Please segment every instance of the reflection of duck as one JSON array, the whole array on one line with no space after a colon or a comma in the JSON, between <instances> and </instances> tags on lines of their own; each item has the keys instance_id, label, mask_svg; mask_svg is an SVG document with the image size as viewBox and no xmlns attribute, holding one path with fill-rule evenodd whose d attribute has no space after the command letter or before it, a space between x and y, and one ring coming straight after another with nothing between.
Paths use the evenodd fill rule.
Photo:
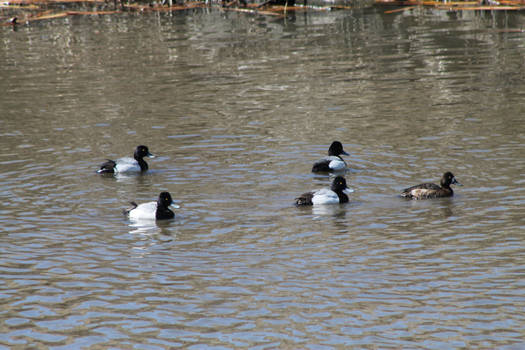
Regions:
<instances>
[{"instance_id":1,"label":"reflection of duck","mask_svg":"<svg viewBox=\"0 0 525 350\"><path fill-rule=\"evenodd\" d=\"M410 187L406 189L402 192L401 196L408 198L415 199L425 199L432 198L449 197L453 196L453 191L450 185L453 184L457 185L462 186L455 178L451 172L447 172L443 174L440 182L440 186L432 183L425 183Z\"/></svg>"},{"instance_id":2,"label":"reflection of duck","mask_svg":"<svg viewBox=\"0 0 525 350\"><path fill-rule=\"evenodd\" d=\"M134 154L134 158L128 157L119 158L115 161L109 159L104 163L102 164L100 168L97 172L100 173L121 173L142 172L148 170L148 164L144 161L143 157L155 158L149 151L147 146L141 145L136 148Z\"/></svg>"},{"instance_id":3,"label":"reflection of duck","mask_svg":"<svg viewBox=\"0 0 525 350\"><path fill-rule=\"evenodd\" d=\"M313 215L319 217L325 217L344 218L346 214L347 210L343 206L337 205L316 205L311 208L312 212Z\"/></svg>"},{"instance_id":4,"label":"reflection of duck","mask_svg":"<svg viewBox=\"0 0 525 350\"><path fill-rule=\"evenodd\" d=\"M152 235L156 235L161 233L161 229L157 226L156 221L146 220L147 221L142 220L136 221L137 220L132 220L129 225L130 229L131 227L130 233L133 234Z\"/></svg>"},{"instance_id":5,"label":"reflection of duck","mask_svg":"<svg viewBox=\"0 0 525 350\"><path fill-rule=\"evenodd\" d=\"M328 152L328 157L322 159L315 162L312 168L312 172L331 172L342 171L346 170L347 165L340 155L349 155L344 150L342 144L338 141L334 141L330 146Z\"/></svg>"},{"instance_id":6,"label":"reflection of duck","mask_svg":"<svg viewBox=\"0 0 525 350\"><path fill-rule=\"evenodd\" d=\"M139 220L159 220L170 219L174 218L174 214L169 208L169 206L173 206L175 208L179 208L179 206L174 204L171 196L169 192L162 192L159 196L157 202L149 202L137 205L135 202L131 202L132 206L131 208L124 210L124 213L128 215L130 219Z\"/></svg>"},{"instance_id":7,"label":"reflection of duck","mask_svg":"<svg viewBox=\"0 0 525 350\"><path fill-rule=\"evenodd\" d=\"M140 220L130 219L128 223L129 231L130 234L138 234L144 236L156 236L156 240L160 240L164 241L171 240L175 238L176 234L173 229L176 221L170 220ZM145 248L144 244L137 241L133 248L136 250L140 250Z\"/></svg>"},{"instance_id":8,"label":"reflection of duck","mask_svg":"<svg viewBox=\"0 0 525 350\"><path fill-rule=\"evenodd\" d=\"M353 192L352 190L348 188L346 182L345 178L341 176L337 176L333 181L330 189L327 188L305 193L298 197L295 202L296 206L315 205L332 204L347 203L349 200L347 194Z\"/></svg>"},{"instance_id":9,"label":"reflection of duck","mask_svg":"<svg viewBox=\"0 0 525 350\"><path fill-rule=\"evenodd\" d=\"M442 217L447 218L448 218L454 215L454 213L453 208L447 206L442 208L441 207Z\"/></svg>"}]
</instances>

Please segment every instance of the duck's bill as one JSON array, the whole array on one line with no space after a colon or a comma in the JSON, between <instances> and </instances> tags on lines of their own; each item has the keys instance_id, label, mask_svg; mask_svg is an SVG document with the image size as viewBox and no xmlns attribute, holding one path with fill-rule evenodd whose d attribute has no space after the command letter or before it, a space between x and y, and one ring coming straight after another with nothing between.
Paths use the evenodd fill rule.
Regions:
<instances>
[{"instance_id":1,"label":"duck's bill","mask_svg":"<svg viewBox=\"0 0 525 350\"><path fill-rule=\"evenodd\" d=\"M150 153L149 152L146 156L149 158L155 158L155 155L154 155Z\"/></svg>"},{"instance_id":2,"label":"duck's bill","mask_svg":"<svg viewBox=\"0 0 525 350\"><path fill-rule=\"evenodd\" d=\"M341 154L349 156L349 152L348 154L347 152L343 150Z\"/></svg>"},{"instance_id":3,"label":"duck's bill","mask_svg":"<svg viewBox=\"0 0 525 350\"><path fill-rule=\"evenodd\" d=\"M345 188L347 189L343 190L344 193L349 194L354 192L354 190L350 188Z\"/></svg>"},{"instance_id":4,"label":"duck's bill","mask_svg":"<svg viewBox=\"0 0 525 350\"><path fill-rule=\"evenodd\" d=\"M452 184L459 186L464 186L460 183L454 178L452 182Z\"/></svg>"},{"instance_id":5,"label":"duck's bill","mask_svg":"<svg viewBox=\"0 0 525 350\"><path fill-rule=\"evenodd\" d=\"M180 206L176 204L172 203L170 206L176 209L180 208Z\"/></svg>"}]
</instances>

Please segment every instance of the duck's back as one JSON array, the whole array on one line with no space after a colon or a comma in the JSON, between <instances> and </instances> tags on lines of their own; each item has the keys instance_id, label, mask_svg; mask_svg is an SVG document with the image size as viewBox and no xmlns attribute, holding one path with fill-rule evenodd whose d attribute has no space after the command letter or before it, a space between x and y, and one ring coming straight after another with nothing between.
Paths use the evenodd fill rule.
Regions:
<instances>
[{"instance_id":1,"label":"duck's back","mask_svg":"<svg viewBox=\"0 0 525 350\"><path fill-rule=\"evenodd\" d=\"M312 200L313 205L314 204L336 204L340 203L339 195L330 189L321 189L319 190L314 192Z\"/></svg>"},{"instance_id":2,"label":"duck's back","mask_svg":"<svg viewBox=\"0 0 525 350\"><path fill-rule=\"evenodd\" d=\"M129 217L132 219L152 219L152 220L156 219L157 203L158 202L146 202L148 203L139 204L136 208L129 211Z\"/></svg>"},{"instance_id":3,"label":"duck's back","mask_svg":"<svg viewBox=\"0 0 525 350\"><path fill-rule=\"evenodd\" d=\"M139 164L136 159L129 157L122 157L124 158L120 158L114 163L116 163L115 168L116 172L120 173L129 172L139 172L142 170Z\"/></svg>"}]
</instances>

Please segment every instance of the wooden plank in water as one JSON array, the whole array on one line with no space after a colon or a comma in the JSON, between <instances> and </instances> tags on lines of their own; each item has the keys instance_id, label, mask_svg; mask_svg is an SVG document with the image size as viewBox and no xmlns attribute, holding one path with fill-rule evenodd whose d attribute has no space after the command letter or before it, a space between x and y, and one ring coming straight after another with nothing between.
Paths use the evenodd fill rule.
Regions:
<instances>
[{"instance_id":1,"label":"wooden plank in water","mask_svg":"<svg viewBox=\"0 0 525 350\"><path fill-rule=\"evenodd\" d=\"M484 6L462 7L455 7L449 8L445 6L444 6L437 8L439 9L451 11L520 11L525 10L525 7L511 6Z\"/></svg>"},{"instance_id":2,"label":"wooden plank in water","mask_svg":"<svg viewBox=\"0 0 525 350\"><path fill-rule=\"evenodd\" d=\"M408 6L397 9L383 12L386 14L401 12L409 10L416 8L416 6Z\"/></svg>"},{"instance_id":3,"label":"wooden plank in water","mask_svg":"<svg viewBox=\"0 0 525 350\"><path fill-rule=\"evenodd\" d=\"M41 9L41 7L34 4L13 4L12 6L11 2L3 2L5 3L0 3L0 8L9 9L13 9L32 10L36 10Z\"/></svg>"},{"instance_id":4,"label":"wooden plank in water","mask_svg":"<svg viewBox=\"0 0 525 350\"><path fill-rule=\"evenodd\" d=\"M5 2L8 4L18 4L16 5L31 4L35 5L42 4L52 4L73 3L92 3L103 4L106 2L103 0L10 0Z\"/></svg>"},{"instance_id":5,"label":"wooden plank in water","mask_svg":"<svg viewBox=\"0 0 525 350\"><path fill-rule=\"evenodd\" d=\"M45 20L61 18L67 17L69 15L65 12L60 12L58 13L46 14L41 16L29 17L25 19L25 22L30 22L34 21Z\"/></svg>"}]
</instances>

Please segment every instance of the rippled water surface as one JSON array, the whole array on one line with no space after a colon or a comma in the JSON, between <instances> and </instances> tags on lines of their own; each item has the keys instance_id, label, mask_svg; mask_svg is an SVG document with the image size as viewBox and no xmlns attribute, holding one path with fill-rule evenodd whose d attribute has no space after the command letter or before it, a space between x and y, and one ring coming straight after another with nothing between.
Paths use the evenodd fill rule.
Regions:
<instances>
[{"instance_id":1,"label":"rippled water surface","mask_svg":"<svg viewBox=\"0 0 525 350\"><path fill-rule=\"evenodd\" d=\"M524 16L517 13L447 13L418 9L386 15L381 7L305 14L281 19L214 10L180 14L129 14L38 22L16 28L0 27L0 274L0 347L5 348L258 348L525 348L525 66ZM345 177L354 191L350 204L325 208L295 208L292 200L302 192L330 185L330 176L311 174L311 163L326 154L329 143L337 139L344 143L350 168ZM150 202L162 191L170 191L180 207L173 222L131 222L121 214L129 201ZM104 159L130 155L138 144L146 144L158 158L148 160L151 170L144 176L101 176L94 173ZM398 195L403 188L425 181L435 182L449 169L464 186L455 188L454 198L409 202Z\"/></svg>"}]
</instances>

